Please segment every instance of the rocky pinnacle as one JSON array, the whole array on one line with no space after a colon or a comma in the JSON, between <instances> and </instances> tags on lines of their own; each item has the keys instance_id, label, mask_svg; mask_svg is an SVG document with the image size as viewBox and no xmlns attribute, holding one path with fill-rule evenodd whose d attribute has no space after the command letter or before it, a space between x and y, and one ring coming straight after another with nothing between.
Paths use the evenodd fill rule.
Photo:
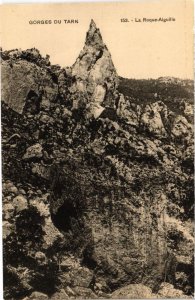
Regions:
<instances>
[{"instance_id":1,"label":"rocky pinnacle","mask_svg":"<svg viewBox=\"0 0 195 300\"><path fill-rule=\"evenodd\" d=\"M114 107L116 98L116 90L118 83L118 76L112 60L111 54L104 43L100 32L93 20L91 20L90 26L86 36L86 39L83 50L80 52L79 56L76 61L72 67L72 76L74 76L76 80L72 87L72 92L77 91L81 92L86 100L88 106L90 106L89 110L92 115L96 117L99 116L105 107ZM77 107L79 106L77 97Z\"/></svg>"}]
</instances>

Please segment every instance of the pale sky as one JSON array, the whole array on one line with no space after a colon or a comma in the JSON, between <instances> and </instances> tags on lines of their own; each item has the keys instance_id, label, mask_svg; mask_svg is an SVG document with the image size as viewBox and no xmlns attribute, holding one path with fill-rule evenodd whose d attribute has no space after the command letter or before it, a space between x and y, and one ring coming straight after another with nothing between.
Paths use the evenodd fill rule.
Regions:
<instances>
[{"instance_id":1,"label":"pale sky","mask_svg":"<svg viewBox=\"0 0 195 300\"><path fill-rule=\"evenodd\" d=\"M3 50L9 50L15 48L25 49L35 47L39 49L42 55L49 54L51 63L63 66L71 66L75 61L83 47L86 35L91 20L93 18L102 35L104 42L107 46L112 56L113 62L119 75L128 78L157 78L161 76L172 76L182 78L193 78L193 0L139 0L139 1L116 3L102 3L46 4L20 4L4 5L0 7L1 11L1 39ZM54 24L30 25L29 20L53 20L62 20L62 24ZM172 17L177 21L163 22L143 22L143 18L153 18L167 18ZM65 24L63 19L79 19L79 24ZM128 23L121 22L121 18L128 18ZM142 22L135 22L135 20L141 19Z\"/></svg>"}]
</instances>

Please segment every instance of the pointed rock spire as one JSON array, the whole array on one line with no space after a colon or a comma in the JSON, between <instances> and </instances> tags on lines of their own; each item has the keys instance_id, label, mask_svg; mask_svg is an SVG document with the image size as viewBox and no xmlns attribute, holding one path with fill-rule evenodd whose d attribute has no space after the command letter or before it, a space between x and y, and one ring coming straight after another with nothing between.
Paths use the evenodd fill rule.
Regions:
<instances>
[{"instance_id":1,"label":"pointed rock spire","mask_svg":"<svg viewBox=\"0 0 195 300\"><path fill-rule=\"evenodd\" d=\"M118 78L116 70L112 61L111 55L103 41L100 31L93 20L91 20L84 47L76 61L72 67L72 74L76 79L73 85L72 90L76 92L80 92L86 100L86 105L93 107L93 111L101 111L106 107L115 107L115 94L118 83Z\"/></svg>"}]
</instances>

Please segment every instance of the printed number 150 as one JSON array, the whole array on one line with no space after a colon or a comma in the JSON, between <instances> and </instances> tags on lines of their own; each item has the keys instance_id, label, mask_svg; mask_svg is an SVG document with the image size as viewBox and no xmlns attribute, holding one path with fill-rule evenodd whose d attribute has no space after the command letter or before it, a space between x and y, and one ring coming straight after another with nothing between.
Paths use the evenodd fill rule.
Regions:
<instances>
[{"instance_id":1,"label":"printed number 150","mask_svg":"<svg viewBox=\"0 0 195 300\"><path fill-rule=\"evenodd\" d=\"M128 22L130 21L126 18L122 18L121 21L122 22Z\"/></svg>"}]
</instances>

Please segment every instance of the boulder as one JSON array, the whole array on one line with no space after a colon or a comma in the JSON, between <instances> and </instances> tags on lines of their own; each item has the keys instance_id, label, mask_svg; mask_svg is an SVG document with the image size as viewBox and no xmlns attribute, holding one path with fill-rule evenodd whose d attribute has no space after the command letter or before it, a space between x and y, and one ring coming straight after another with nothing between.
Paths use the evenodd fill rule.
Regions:
<instances>
[{"instance_id":1,"label":"boulder","mask_svg":"<svg viewBox=\"0 0 195 300\"><path fill-rule=\"evenodd\" d=\"M17 213L23 210L28 208L28 203L26 198L22 195L19 195L13 199L13 206L14 206Z\"/></svg>"},{"instance_id":2,"label":"boulder","mask_svg":"<svg viewBox=\"0 0 195 300\"><path fill-rule=\"evenodd\" d=\"M92 280L93 276L93 271L92 273L89 269L82 267L83 268L79 267L81 268L76 269L72 272L72 276L73 286L76 286L88 288Z\"/></svg>"},{"instance_id":3,"label":"boulder","mask_svg":"<svg viewBox=\"0 0 195 300\"><path fill-rule=\"evenodd\" d=\"M142 284L131 284L118 289L112 293L112 298L117 299L140 299L155 298L153 294L152 295L152 290L148 287Z\"/></svg>"},{"instance_id":4,"label":"boulder","mask_svg":"<svg viewBox=\"0 0 195 300\"><path fill-rule=\"evenodd\" d=\"M13 231L14 233L14 225L8 222L9 221L4 221L2 222L3 230L3 239L6 239Z\"/></svg>"},{"instance_id":5,"label":"boulder","mask_svg":"<svg viewBox=\"0 0 195 300\"><path fill-rule=\"evenodd\" d=\"M40 177L48 180L49 176L49 168L47 167L48 166L42 163L32 163L31 165L32 169L32 173L38 175Z\"/></svg>"},{"instance_id":6,"label":"boulder","mask_svg":"<svg viewBox=\"0 0 195 300\"><path fill-rule=\"evenodd\" d=\"M27 148L26 152L23 157L24 160L35 158L41 158L43 154L42 152L43 150L42 146L38 143L36 144L31 146Z\"/></svg>"},{"instance_id":7,"label":"boulder","mask_svg":"<svg viewBox=\"0 0 195 300\"><path fill-rule=\"evenodd\" d=\"M14 186L12 186L9 188L9 192L16 195L18 194L18 190L16 186L12 185Z\"/></svg>"},{"instance_id":8,"label":"boulder","mask_svg":"<svg viewBox=\"0 0 195 300\"><path fill-rule=\"evenodd\" d=\"M14 205L11 203L7 203L3 205L3 219L5 220L9 220L13 218L14 212Z\"/></svg>"},{"instance_id":9,"label":"boulder","mask_svg":"<svg viewBox=\"0 0 195 300\"><path fill-rule=\"evenodd\" d=\"M54 119L47 114L46 113L42 113L44 114L41 114L40 119L39 117L40 122L44 124L49 124L47 123L51 124L54 124Z\"/></svg>"},{"instance_id":10,"label":"boulder","mask_svg":"<svg viewBox=\"0 0 195 300\"><path fill-rule=\"evenodd\" d=\"M47 260L46 256L43 252L39 251L35 253L35 258L39 266L41 266L46 265L47 261Z\"/></svg>"},{"instance_id":11,"label":"boulder","mask_svg":"<svg viewBox=\"0 0 195 300\"><path fill-rule=\"evenodd\" d=\"M49 110L51 105L51 103L48 98L44 97L43 96L40 104L40 107L44 110Z\"/></svg>"},{"instance_id":12,"label":"boulder","mask_svg":"<svg viewBox=\"0 0 195 300\"><path fill-rule=\"evenodd\" d=\"M35 291L35 292L32 293L29 297L30 300L45 300L49 299L47 295L43 293Z\"/></svg>"}]
</instances>

